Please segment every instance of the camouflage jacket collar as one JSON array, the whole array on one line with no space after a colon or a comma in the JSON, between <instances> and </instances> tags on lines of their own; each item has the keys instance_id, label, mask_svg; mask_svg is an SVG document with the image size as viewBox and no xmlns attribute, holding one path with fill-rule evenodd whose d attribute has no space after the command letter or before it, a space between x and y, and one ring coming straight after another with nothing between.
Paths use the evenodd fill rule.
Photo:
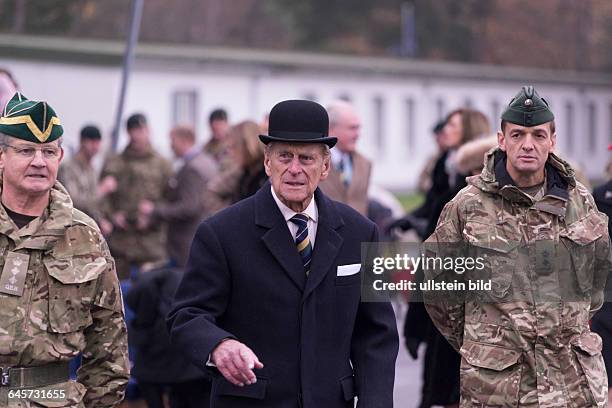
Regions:
<instances>
[{"instance_id":1,"label":"camouflage jacket collar","mask_svg":"<svg viewBox=\"0 0 612 408\"><path fill-rule=\"evenodd\" d=\"M494 148L487 153L484 167L482 173L478 176L468 177L468 183L486 192L501 195L504 199L530 206L535 205L552 213L562 215L565 211L565 204L569 197L569 189L576 186L574 171L569 164L554 153L550 153L546 165L546 193L544 198L537 203L528 195L518 188L506 169L506 154L498 148Z\"/></svg>"},{"instance_id":2,"label":"camouflage jacket collar","mask_svg":"<svg viewBox=\"0 0 612 408\"><path fill-rule=\"evenodd\" d=\"M156 153L151 144L145 150L141 151L135 149L132 144L128 144L125 148L122 154L126 159L130 160L147 159L152 157L156 155Z\"/></svg>"},{"instance_id":3,"label":"camouflage jacket collar","mask_svg":"<svg viewBox=\"0 0 612 408\"><path fill-rule=\"evenodd\" d=\"M69 195L63 186L57 181L50 192L50 201L48 206L40 217L38 217L19 230L6 212L3 206L0 206L0 234L6 234L15 244L15 249L19 249L24 248L45 250L51 248L58 236L62 236L65 232L66 228L72 224L72 215L73 205ZM0 174L0 196L2 191L1 172Z\"/></svg>"}]
</instances>

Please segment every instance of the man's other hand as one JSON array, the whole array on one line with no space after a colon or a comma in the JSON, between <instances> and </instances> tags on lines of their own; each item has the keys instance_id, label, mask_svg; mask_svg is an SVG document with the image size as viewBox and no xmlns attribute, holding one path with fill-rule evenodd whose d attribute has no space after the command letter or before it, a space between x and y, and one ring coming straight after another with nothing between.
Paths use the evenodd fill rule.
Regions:
<instances>
[{"instance_id":1,"label":"man's other hand","mask_svg":"<svg viewBox=\"0 0 612 408\"><path fill-rule=\"evenodd\" d=\"M225 379L235 385L240 386L248 385L256 383L256 376L253 370L265 367L250 348L236 340L230 339L226 339L219 344L213 351L211 357L211 361L223 375Z\"/></svg>"}]
</instances>

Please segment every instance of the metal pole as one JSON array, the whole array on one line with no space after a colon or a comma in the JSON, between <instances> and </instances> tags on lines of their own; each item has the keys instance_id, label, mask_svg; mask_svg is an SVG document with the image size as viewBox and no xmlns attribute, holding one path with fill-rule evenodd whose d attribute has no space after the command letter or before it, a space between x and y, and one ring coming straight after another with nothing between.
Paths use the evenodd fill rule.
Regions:
<instances>
[{"instance_id":1,"label":"metal pole","mask_svg":"<svg viewBox=\"0 0 612 408\"><path fill-rule=\"evenodd\" d=\"M121 124L128 81L134 56L134 50L138 40L144 0L133 0L132 2L130 28L128 41L124 56L123 63L121 86L119 98L119 102L117 110L115 124L112 133L112 143L111 148L114 153L117 149L119 131Z\"/></svg>"},{"instance_id":2,"label":"metal pole","mask_svg":"<svg viewBox=\"0 0 612 408\"><path fill-rule=\"evenodd\" d=\"M416 54L416 38L415 15L415 4L411 1L403 1L400 6L401 28L401 35L400 56L407 57L414 57Z\"/></svg>"}]
</instances>

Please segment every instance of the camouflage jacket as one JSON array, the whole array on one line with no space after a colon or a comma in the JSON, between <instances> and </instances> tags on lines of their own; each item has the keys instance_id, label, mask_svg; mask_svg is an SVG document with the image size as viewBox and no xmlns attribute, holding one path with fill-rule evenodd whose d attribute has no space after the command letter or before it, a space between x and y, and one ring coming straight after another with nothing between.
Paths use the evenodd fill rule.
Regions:
<instances>
[{"instance_id":1,"label":"camouflage jacket","mask_svg":"<svg viewBox=\"0 0 612 408\"><path fill-rule=\"evenodd\" d=\"M444 209L434 233L426 242L426 247L439 257L463 255L482 258L484 267L461 273L440 269L425 270L426 280L454 280L467 284L471 281L491 281L491 289L458 292L455 296L442 296L434 290L423 291L426 307L434 323L461 356L461 407L605 407L607 398L607 380L601 352L601 338L589 330L589 319L602 305L606 280L612 262L606 216L598 211L590 194L574 177L572 168L556 155L550 154L546 167L546 193L538 202L516 187L505 169L505 153L495 149L488 153L483 174L468 178L468 184Z\"/></svg>"},{"instance_id":2,"label":"camouflage jacket","mask_svg":"<svg viewBox=\"0 0 612 408\"><path fill-rule=\"evenodd\" d=\"M140 263L157 261L165 258L165 224L158 222L152 223L144 229L137 229L138 207L141 200L149 200L156 203L162 200L164 190L172 174L171 164L154 150L141 154L134 151L128 146L122 153L109 159L105 164L100 178L113 175L118 183L116 191L106 196L102 202L102 212L107 219L112 220L112 214L121 211L125 213L128 225L127 230L116 226L108 239L110 249L118 264L124 259L130 262ZM130 275L125 270L119 270L119 276L124 279Z\"/></svg>"},{"instance_id":3,"label":"camouflage jacket","mask_svg":"<svg viewBox=\"0 0 612 408\"><path fill-rule=\"evenodd\" d=\"M69 195L60 183L56 183L50 193L50 203L44 214L19 230L0 205L0 271L4 268L9 251L30 256L22 296L0 294L0 367L26 367L71 360L82 352L82 364L77 374L77 380L44 387L52 390L63 390L66 399L37 400L8 399L7 388L0 388L0 406L19 407L41 406L56 407L109 407L117 405L123 398L129 375L127 352L127 337L120 291L112 257L96 224L86 215L73 207Z\"/></svg>"}]
</instances>

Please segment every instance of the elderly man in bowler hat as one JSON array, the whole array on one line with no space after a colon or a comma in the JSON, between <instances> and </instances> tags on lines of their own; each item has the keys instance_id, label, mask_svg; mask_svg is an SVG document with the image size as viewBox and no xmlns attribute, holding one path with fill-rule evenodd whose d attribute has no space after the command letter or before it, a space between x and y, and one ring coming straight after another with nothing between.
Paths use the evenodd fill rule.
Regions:
<instances>
[{"instance_id":1,"label":"elderly man in bowler hat","mask_svg":"<svg viewBox=\"0 0 612 408\"><path fill-rule=\"evenodd\" d=\"M213 375L211 407L320 408L352 408L356 396L360 407L393 407L394 367L398 349L398 340L393 310L388 302L361 302L361 243L377 241L377 230L373 224L348 206L330 200L317 187L330 171L330 151L338 139L328 136L328 115L323 107L311 101L291 100L278 103L270 113L268 134L259 137L266 146L264 164L270 179L255 195L222 211L201 223L193 241L185 276L177 292L174 307L168 319L172 340L184 350L195 364Z\"/></svg>"}]
</instances>

